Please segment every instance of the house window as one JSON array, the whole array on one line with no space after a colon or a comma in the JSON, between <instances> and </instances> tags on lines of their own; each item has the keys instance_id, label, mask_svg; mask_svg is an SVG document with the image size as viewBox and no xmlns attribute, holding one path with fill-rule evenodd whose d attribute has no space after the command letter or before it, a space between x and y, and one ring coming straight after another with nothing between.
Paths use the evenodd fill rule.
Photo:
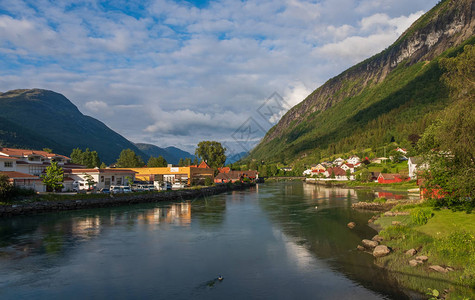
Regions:
<instances>
[{"instance_id":1,"label":"house window","mask_svg":"<svg viewBox=\"0 0 475 300\"><path fill-rule=\"evenodd\" d=\"M112 183L113 181L114 183L115 178L113 175L111 178Z\"/></svg>"},{"instance_id":2,"label":"house window","mask_svg":"<svg viewBox=\"0 0 475 300\"><path fill-rule=\"evenodd\" d=\"M101 177L100 181L103 182L104 182L104 176L101 176Z\"/></svg>"},{"instance_id":3,"label":"house window","mask_svg":"<svg viewBox=\"0 0 475 300\"><path fill-rule=\"evenodd\" d=\"M120 185L122 184L122 178L117 178L117 184Z\"/></svg>"},{"instance_id":4,"label":"house window","mask_svg":"<svg viewBox=\"0 0 475 300\"><path fill-rule=\"evenodd\" d=\"M4 162L4 167L7 168L12 168L13 166L13 162Z\"/></svg>"}]
</instances>

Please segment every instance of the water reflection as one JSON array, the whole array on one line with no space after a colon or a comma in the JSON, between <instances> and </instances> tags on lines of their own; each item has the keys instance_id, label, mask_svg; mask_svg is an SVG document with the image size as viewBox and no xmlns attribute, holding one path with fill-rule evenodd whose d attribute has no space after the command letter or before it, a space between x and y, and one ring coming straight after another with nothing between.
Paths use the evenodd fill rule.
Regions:
<instances>
[{"instance_id":1,"label":"water reflection","mask_svg":"<svg viewBox=\"0 0 475 300\"><path fill-rule=\"evenodd\" d=\"M191 223L191 204L187 202L182 203L172 204L166 207L159 207L144 211L138 214L137 218L138 224L142 224L155 225L162 223L177 225L182 226L189 226Z\"/></svg>"}]
</instances>

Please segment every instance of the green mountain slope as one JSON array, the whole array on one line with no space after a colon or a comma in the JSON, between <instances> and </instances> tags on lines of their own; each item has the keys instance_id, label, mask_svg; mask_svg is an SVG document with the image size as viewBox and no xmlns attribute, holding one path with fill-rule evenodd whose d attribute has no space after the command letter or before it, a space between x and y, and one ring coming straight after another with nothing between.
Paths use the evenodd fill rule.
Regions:
<instances>
[{"instance_id":1,"label":"green mountain slope","mask_svg":"<svg viewBox=\"0 0 475 300\"><path fill-rule=\"evenodd\" d=\"M382 52L362 62L331 79L286 113L276 126L269 131L259 145L252 151L249 158L271 162L290 163L300 159L304 161L367 148L376 148L395 141L404 146L410 146L409 135L422 135L424 130L440 112L451 103L449 90L440 79L445 70L438 65L441 58L456 55L462 51L465 44L474 44L475 6L472 0L444 0L414 23L394 44Z\"/></svg>"},{"instance_id":2,"label":"green mountain slope","mask_svg":"<svg viewBox=\"0 0 475 300\"><path fill-rule=\"evenodd\" d=\"M109 163L115 162L122 150L130 148L145 159L149 158L132 143L119 134L109 128L101 122L91 117L83 115L67 98L60 94L50 91L38 89L30 89L28 90L12 90L0 95L0 118L2 146L13 146L32 149L41 149L45 147L51 148L56 153L69 156L74 148L80 148L84 150L88 148L97 151L104 162Z\"/></svg>"}]
</instances>

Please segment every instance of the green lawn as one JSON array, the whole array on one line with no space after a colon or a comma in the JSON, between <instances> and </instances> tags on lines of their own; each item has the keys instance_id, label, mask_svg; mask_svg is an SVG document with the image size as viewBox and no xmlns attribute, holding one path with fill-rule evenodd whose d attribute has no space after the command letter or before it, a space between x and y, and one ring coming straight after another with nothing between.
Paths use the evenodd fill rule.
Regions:
<instances>
[{"instance_id":1,"label":"green lawn","mask_svg":"<svg viewBox=\"0 0 475 300\"><path fill-rule=\"evenodd\" d=\"M429 220L427 224L418 227L415 229L430 236L437 237L442 237L447 236L452 233L462 229L470 234L475 235L475 214L469 214L460 211L454 212L448 209L444 209L439 211L434 211L434 216Z\"/></svg>"}]
</instances>

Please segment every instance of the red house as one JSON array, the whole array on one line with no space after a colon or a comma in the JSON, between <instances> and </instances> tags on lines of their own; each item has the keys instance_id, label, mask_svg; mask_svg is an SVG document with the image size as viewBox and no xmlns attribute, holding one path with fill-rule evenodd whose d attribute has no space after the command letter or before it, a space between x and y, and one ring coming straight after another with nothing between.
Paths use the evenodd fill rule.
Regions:
<instances>
[{"instance_id":1,"label":"red house","mask_svg":"<svg viewBox=\"0 0 475 300\"><path fill-rule=\"evenodd\" d=\"M377 180L378 180L378 183L383 183L381 184L389 183L393 183L405 181L409 181L409 178L406 179L402 179L400 174L396 174L380 173Z\"/></svg>"}]
</instances>

